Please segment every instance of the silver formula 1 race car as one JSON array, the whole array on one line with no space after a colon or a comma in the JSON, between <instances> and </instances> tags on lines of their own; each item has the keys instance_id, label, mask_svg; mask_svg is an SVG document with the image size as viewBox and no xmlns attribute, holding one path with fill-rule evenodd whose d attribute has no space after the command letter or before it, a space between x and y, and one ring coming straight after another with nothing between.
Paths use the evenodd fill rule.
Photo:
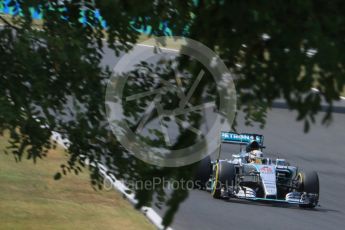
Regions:
<instances>
[{"instance_id":1,"label":"silver formula 1 race car","mask_svg":"<svg viewBox=\"0 0 345 230\"><path fill-rule=\"evenodd\" d=\"M217 199L229 199L233 198L257 201L279 202L298 205L303 208L313 208L317 206L319 199L319 181L317 173L313 171L300 171L297 167L291 166L285 159L279 159L273 160L269 158L265 158L262 152L264 148L263 142L264 138L262 135L245 133L239 134L232 132L221 132L221 138L222 144L226 143L244 146L238 154L233 154L231 160L224 160L220 159L220 149L217 160L211 162L209 157L205 158L199 165L198 176L201 182L206 182L205 188L210 191L213 197Z\"/></svg>"}]
</instances>

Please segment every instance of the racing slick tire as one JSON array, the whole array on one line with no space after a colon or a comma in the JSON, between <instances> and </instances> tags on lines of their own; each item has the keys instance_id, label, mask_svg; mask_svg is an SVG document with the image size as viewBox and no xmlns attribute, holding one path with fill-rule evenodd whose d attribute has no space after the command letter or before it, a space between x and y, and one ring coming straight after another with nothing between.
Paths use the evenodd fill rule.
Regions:
<instances>
[{"instance_id":1,"label":"racing slick tire","mask_svg":"<svg viewBox=\"0 0 345 230\"><path fill-rule=\"evenodd\" d=\"M299 206L302 208L315 208L318 203L319 195L319 181L318 174L314 171L305 171L307 172L302 172L299 174L301 182L299 191L302 192L314 194L317 194L317 198L308 204L300 204Z\"/></svg>"},{"instance_id":2,"label":"racing slick tire","mask_svg":"<svg viewBox=\"0 0 345 230\"><path fill-rule=\"evenodd\" d=\"M205 189L210 178L212 173L212 167L211 160L210 156L205 157L207 158L202 159L199 163L197 167L196 174L194 180L194 188L197 189Z\"/></svg>"},{"instance_id":3,"label":"racing slick tire","mask_svg":"<svg viewBox=\"0 0 345 230\"><path fill-rule=\"evenodd\" d=\"M222 197L222 189L226 189L230 186L233 186L235 181L236 173L235 166L232 164L226 161L219 161L216 165L214 169L213 175L212 194L213 198L217 199L221 199Z\"/></svg>"}]
</instances>

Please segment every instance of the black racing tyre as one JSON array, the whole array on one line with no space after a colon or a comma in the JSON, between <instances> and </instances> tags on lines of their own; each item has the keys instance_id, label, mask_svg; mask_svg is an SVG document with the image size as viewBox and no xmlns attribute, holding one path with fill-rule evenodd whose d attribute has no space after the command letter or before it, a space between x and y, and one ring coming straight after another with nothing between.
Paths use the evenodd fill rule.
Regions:
<instances>
[{"instance_id":1,"label":"black racing tyre","mask_svg":"<svg viewBox=\"0 0 345 230\"><path fill-rule=\"evenodd\" d=\"M319 195L319 181L318 174L314 171L308 171L304 172L300 172L299 176L301 181L300 187L299 191L302 192L310 193ZM306 204L304 204L298 205L302 208L314 208L318 203L318 197L316 201L315 199L312 203Z\"/></svg>"},{"instance_id":2,"label":"black racing tyre","mask_svg":"<svg viewBox=\"0 0 345 230\"><path fill-rule=\"evenodd\" d=\"M211 160L210 156L205 157L207 158L202 159L199 163L196 171L195 180L195 188L200 189L205 189L208 181L209 181L210 178L212 173L212 169Z\"/></svg>"},{"instance_id":3,"label":"black racing tyre","mask_svg":"<svg viewBox=\"0 0 345 230\"><path fill-rule=\"evenodd\" d=\"M222 198L221 197L221 192L222 188L226 188L230 186L234 185L235 181L236 173L235 166L232 164L226 161L221 161L216 164L216 165L213 172L213 177L212 194L213 198L218 199Z\"/></svg>"}]
</instances>

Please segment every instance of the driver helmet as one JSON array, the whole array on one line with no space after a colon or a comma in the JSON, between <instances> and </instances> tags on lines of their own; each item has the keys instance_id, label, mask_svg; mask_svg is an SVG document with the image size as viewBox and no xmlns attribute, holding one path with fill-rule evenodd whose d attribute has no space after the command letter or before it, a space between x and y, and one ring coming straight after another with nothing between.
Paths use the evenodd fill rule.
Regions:
<instances>
[{"instance_id":1,"label":"driver helmet","mask_svg":"<svg viewBox=\"0 0 345 230\"><path fill-rule=\"evenodd\" d=\"M263 158L263 152L259 150L252 150L249 154L249 158L250 162L254 161L258 158Z\"/></svg>"},{"instance_id":2,"label":"driver helmet","mask_svg":"<svg viewBox=\"0 0 345 230\"><path fill-rule=\"evenodd\" d=\"M254 150L259 150L260 148L260 144L256 141L254 140L252 141L248 144L246 148L246 152L248 153Z\"/></svg>"}]
</instances>

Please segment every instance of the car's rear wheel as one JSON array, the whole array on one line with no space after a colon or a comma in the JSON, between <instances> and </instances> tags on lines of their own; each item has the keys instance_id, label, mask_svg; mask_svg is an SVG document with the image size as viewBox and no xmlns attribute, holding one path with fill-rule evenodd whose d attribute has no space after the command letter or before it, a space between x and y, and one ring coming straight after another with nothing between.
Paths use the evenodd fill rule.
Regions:
<instances>
[{"instance_id":1,"label":"car's rear wheel","mask_svg":"<svg viewBox=\"0 0 345 230\"><path fill-rule=\"evenodd\" d=\"M221 161L216 164L216 165L213 172L213 177L212 182L213 180L212 189L212 194L213 198L219 199L222 198L222 189L223 189L227 190L229 186L233 186L234 185L236 173L234 165L226 161Z\"/></svg>"},{"instance_id":2,"label":"car's rear wheel","mask_svg":"<svg viewBox=\"0 0 345 230\"><path fill-rule=\"evenodd\" d=\"M199 163L198 167L196 171L195 181L195 188L200 189L205 189L210 178L212 173L212 169L211 160L210 156L205 157L207 158L202 159Z\"/></svg>"},{"instance_id":3,"label":"car's rear wheel","mask_svg":"<svg viewBox=\"0 0 345 230\"><path fill-rule=\"evenodd\" d=\"M307 172L303 172L299 173L300 185L299 191L302 192L304 192L308 194L317 194L317 196L315 199L311 199L310 203L306 204L300 204L299 206L302 208L313 208L317 206L319 198L319 181L318 174L314 171L305 171Z\"/></svg>"}]
</instances>

